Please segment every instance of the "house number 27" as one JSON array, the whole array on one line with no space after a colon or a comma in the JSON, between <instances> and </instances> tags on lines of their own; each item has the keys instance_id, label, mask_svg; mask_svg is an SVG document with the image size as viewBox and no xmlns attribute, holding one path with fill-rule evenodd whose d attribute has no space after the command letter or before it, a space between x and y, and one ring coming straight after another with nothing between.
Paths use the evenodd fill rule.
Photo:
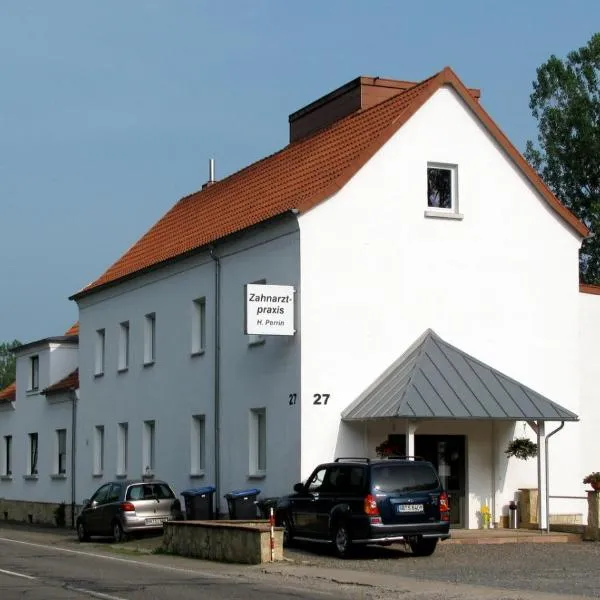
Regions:
<instances>
[{"instance_id":1,"label":"house number 27","mask_svg":"<svg viewBox=\"0 0 600 600\"><path fill-rule=\"evenodd\" d=\"M322 393L324 394L316 393L318 394L313 394L313 405L327 405L330 395L329 393Z\"/></svg>"}]
</instances>

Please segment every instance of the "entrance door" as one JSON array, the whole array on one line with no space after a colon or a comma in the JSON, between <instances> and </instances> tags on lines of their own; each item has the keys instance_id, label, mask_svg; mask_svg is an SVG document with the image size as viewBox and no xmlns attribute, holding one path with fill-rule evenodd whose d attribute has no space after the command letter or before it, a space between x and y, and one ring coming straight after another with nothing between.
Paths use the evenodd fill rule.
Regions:
<instances>
[{"instance_id":1,"label":"entrance door","mask_svg":"<svg viewBox=\"0 0 600 600\"><path fill-rule=\"evenodd\" d=\"M444 489L448 492L450 499L450 524L455 527L464 527L465 522L464 517L466 482L466 449L465 436L459 435L415 435L415 455L431 462L437 470ZM405 435L394 435L389 436L389 441L396 447L405 449Z\"/></svg>"}]
</instances>

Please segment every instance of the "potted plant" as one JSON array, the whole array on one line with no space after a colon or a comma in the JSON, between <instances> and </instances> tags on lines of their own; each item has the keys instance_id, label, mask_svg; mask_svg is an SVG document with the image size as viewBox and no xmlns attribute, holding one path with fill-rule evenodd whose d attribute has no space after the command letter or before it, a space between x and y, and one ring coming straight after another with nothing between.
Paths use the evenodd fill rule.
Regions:
<instances>
[{"instance_id":1,"label":"potted plant","mask_svg":"<svg viewBox=\"0 0 600 600\"><path fill-rule=\"evenodd\" d=\"M600 491L600 472L593 472L584 477L583 482L585 484L590 484L594 491Z\"/></svg>"},{"instance_id":2,"label":"potted plant","mask_svg":"<svg viewBox=\"0 0 600 600\"><path fill-rule=\"evenodd\" d=\"M511 456L521 460L525 460L537 456L538 448L536 443L527 438L516 438L511 441L504 452L510 457Z\"/></svg>"},{"instance_id":3,"label":"potted plant","mask_svg":"<svg viewBox=\"0 0 600 600\"><path fill-rule=\"evenodd\" d=\"M375 448L375 451L378 457L383 458L394 456L400 456L404 454L405 450L398 445L392 442L389 439L384 441Z\"/></svg>"}]
</instances>

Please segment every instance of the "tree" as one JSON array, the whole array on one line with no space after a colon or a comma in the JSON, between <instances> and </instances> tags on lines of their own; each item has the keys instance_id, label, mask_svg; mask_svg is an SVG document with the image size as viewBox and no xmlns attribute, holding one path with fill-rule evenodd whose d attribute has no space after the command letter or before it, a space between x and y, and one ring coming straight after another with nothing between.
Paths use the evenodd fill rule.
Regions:
<instances>
[{"instance_id":1,"label":"tree","mask_svg":"<svg viewBox=\"0 0 600 600\"><path fill-rule=\"evenodd\" d=\"M22 344L18 340L14 340L11 342L6 342L0 343L0 391L10 384L15 380L16 372L16 360L14 354L10 351L14 348Z\"/></svg>"},{"instance_id":2,"label":"tree","mask_svg":"<svg viewBox=\"0 0 600 600\"><path fill-rule=\"evenodd\" d=\"M537 80L533 82L533 91L530 97L530 108L534 117L538 122L538 146L531 141L527 142L525 156L558 198L595 234L583 242L580 254L580 270L582 282L591 283L600 283L600 44L600 32L593 35L587 45L569 53L566 59L562 60L553 55L537 69Z\"/></svg>"}]
</instances>

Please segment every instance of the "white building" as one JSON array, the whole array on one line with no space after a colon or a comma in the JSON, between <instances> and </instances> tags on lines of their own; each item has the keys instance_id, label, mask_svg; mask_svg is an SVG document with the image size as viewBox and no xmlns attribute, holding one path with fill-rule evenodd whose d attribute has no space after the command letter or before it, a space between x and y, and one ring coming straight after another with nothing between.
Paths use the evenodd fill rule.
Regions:
<instances>
[{"instance_id":1,"label":"white building","mask_svg":"<svg viewBox=\"0 0 600 600\"><path fill-rule=\"evenodd\" d=\"M595 343L600 317L596 287L578 288L578 250L588 231L550 192L481 107L478 90L468 90L449 68L420 83L360 77L290 116L290 144L280 151L183 199L98 279L72 297L78 302L80 331L76 461L76 495L78 503L102 482L117 477L159 476L169 479L177 490L215 484L219 510L225 512L223 494L234 489L256 487L266 496L286 494L320 462L344 455L375 457L375 448L387 439L435 462L453 498L453 523L477 528L479 507L488 504L497 522L520 487L545 487L544 455L541 451L539 480L535 461L508 460L503 451L512 437L532 436L543 450L547 434L567 422L549 443L550 515L585 513L583 476L594 469L595 386L598 379ZM263 336L245 334L245 286L253 282L294 286L294 336ZM546 525L546 505L542 503L540 525Z\"/></svg>"}]
</instances>

